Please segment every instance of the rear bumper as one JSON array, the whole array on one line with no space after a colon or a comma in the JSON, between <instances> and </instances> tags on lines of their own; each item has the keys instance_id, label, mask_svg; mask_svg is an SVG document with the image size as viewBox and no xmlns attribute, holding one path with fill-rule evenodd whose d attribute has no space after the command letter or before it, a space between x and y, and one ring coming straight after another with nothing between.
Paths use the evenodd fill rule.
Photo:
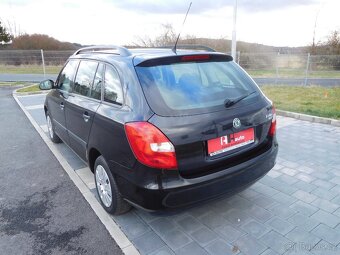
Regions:
<instances>
[{"instance_id":1,"label":"rear bumper","mask_svg":"<svg viewBox=\"0 0 340 255\"><path fill-rule=\"evenodd\" d=\"M254 158L232 168L220 171L214 174L192 179L185 179L181 177L165 179L160 179L158 184L148 188L131 183L124 178L118 177L118 182L123 195L127 201L139 207L152 211L160 210L168 208L176 208L190 205L210 199L223 195L231 195L241 191L248 187L262 177L274 167L278 150L278 144L274 142L271 149L264 153Z\"/></svg>"}]
</instances>

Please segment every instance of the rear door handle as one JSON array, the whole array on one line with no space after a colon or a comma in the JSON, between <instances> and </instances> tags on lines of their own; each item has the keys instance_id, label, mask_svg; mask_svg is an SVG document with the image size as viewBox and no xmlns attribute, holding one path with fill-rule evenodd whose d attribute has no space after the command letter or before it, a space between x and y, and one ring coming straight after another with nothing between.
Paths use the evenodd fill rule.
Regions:
<instances>
[{"instance_id":1,"label":"rear door handle","mask_svg":"<svg viewBox=\"0 0 340 255\"><path fill-rule=\"evenodd\" d=\"M60 105L61 110L64 110L64 106L65 107L63 102L61 102Z\"/></svg>"},{"instance_id":2,"label":"rear door handle","mask_svg":"<svg viewBox=\"0 0 340 255\"><path fill-rule=\"evenodd\" d=\"M83 117L84 121L87 122L88 122L88 121L90 118L89 114L87 113L89 112L84 112Z\"/></svg>"}]
</instances>

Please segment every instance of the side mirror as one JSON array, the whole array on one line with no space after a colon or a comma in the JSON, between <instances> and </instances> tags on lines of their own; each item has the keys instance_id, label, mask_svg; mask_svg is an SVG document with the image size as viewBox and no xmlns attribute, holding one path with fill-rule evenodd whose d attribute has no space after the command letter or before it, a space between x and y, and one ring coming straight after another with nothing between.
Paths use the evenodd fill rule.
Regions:
<instances>
[{"instance_id":1,"label":"side mirror","mask_svg":"<svg viewBox=\"0 0 340 255\"><path fill-rule=\"evenodd\" d=\"M45 80L39 83L39 86L40 90L49 90L53 88L54 86L54 81L49 79L47 80Z\"/></svg>"}]
</instances>

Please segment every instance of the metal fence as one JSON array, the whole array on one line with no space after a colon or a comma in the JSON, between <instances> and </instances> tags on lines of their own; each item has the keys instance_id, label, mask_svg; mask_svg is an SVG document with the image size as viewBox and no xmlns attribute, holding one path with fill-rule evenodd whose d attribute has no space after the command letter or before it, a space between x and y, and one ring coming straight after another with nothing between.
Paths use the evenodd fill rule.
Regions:
<instances>
[{"instance_id":1,"label":"metal fence","mask_svg":"<svg viewBox=\"0 0 340 255\"><path fill-rule=\"evenodd\" d=\"M46 65L63 65L69 56L75 52L73 51L54 51L32 50L0 50L0 65L13 65L18 67L26 65L42 65L43 59Z\"/></svg>"},{"instance_id":2,"label":"metal fence","mask_svg":"<svg viewBox=\"0 0 340 255\"><path fill-rule=\"evenodd\" d=\"M238 52L236 60L251 76L259 78L303 78L307 80L309 78L340 78L340 55L321 55L299 54L282 54L273 52L271 53L246 53ZM61 67L67 59L75 51L53 51L31 50L0 50L0 74L8 73L35 74L51 73L53 74L58 73Z\"/></svg>"},{"instance_id":3,"label":"metal fence","mask_svg":"<svg viewBox=\"0 0 340 255\"><path fill-rule=\"evenodd\" d=\"M237 60L241 66L249 72L253 77L292 78L340 78L340 55L320 55L300 54L291 54L269 53L238 53Z\"/></svg>"}]
</instances>

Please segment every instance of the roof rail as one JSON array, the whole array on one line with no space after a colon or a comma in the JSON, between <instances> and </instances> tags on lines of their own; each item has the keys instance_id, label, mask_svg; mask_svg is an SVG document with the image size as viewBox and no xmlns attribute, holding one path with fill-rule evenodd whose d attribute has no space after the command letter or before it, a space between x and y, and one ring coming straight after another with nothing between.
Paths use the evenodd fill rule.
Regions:
<instances>
[{"instance_id":1,"label":"roof rail","mask_svg":"<svg viewBox=\"0 0 340 255\"><path fill-rule=\"evenodd\" d=\"M95 46L85 47L77 50L73 55L77 55L82 53L95 52L105 51L110 50L114 50L118 52L116 53L122 56L130 56L131 54L131 52L126 48L121 46L109 45L97 45L99 46Z\"/></svg>"},{"instance_id":2,"label":"roof rail","mask_svg":"<svg viewBox=\"0 0 340 255\"><path fill-rule=\"evenodd\" d=\"M199 51L216 52L214 49L207 46L202 45L188 44L183 44L181 45L177 45L176 48L179 49L197 50ZM162 46L158 48L168 48L172 49L174 47L172 46Z\"/></svg>"}]
</instances>

